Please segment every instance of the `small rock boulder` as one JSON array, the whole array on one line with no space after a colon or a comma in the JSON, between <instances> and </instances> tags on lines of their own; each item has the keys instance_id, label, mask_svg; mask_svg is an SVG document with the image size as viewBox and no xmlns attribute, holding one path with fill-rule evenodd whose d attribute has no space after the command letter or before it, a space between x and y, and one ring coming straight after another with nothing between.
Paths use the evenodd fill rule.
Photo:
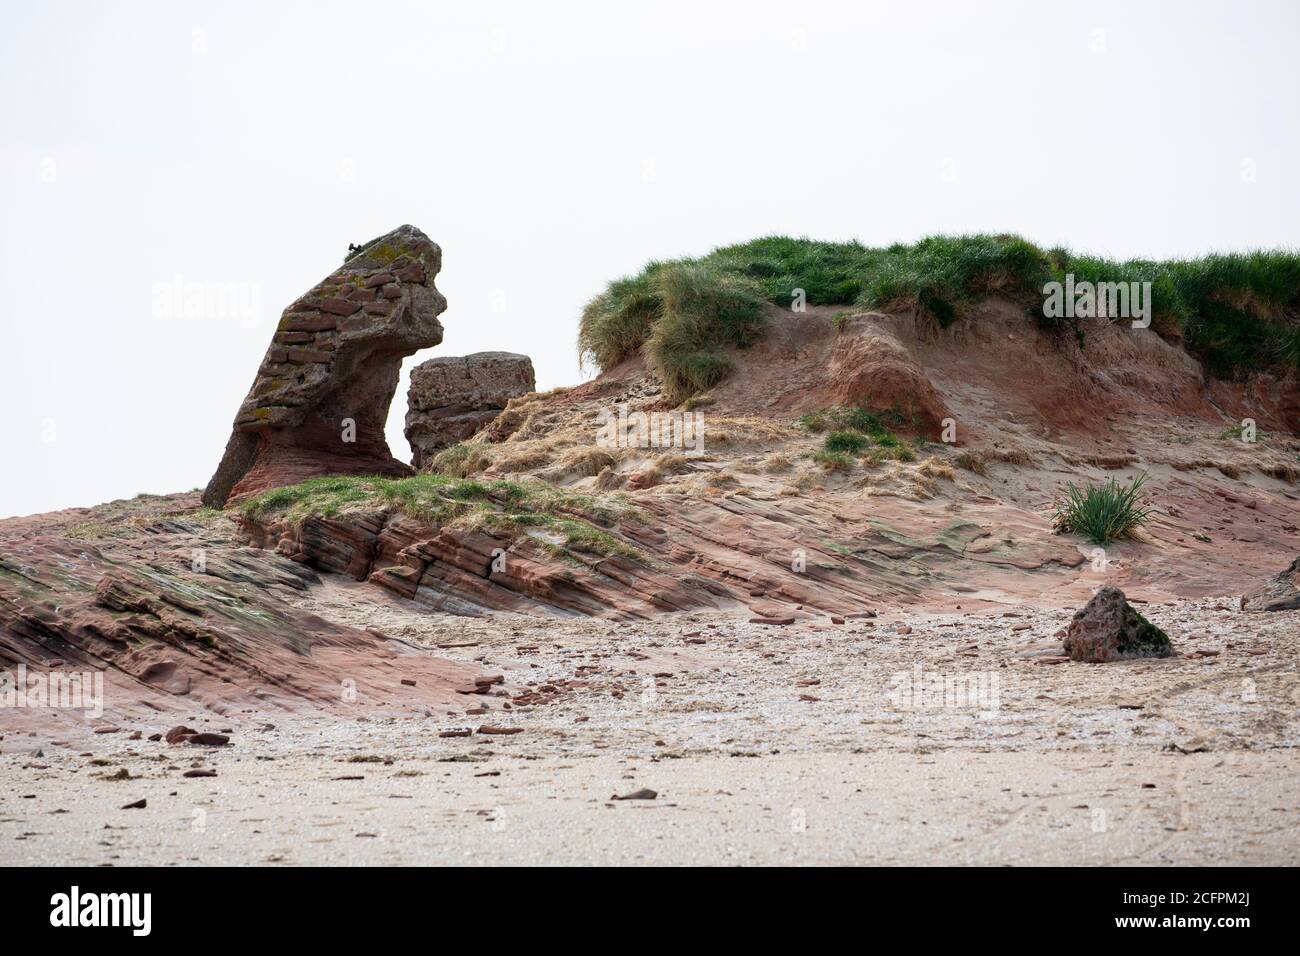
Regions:
<instances>
[{"instance_id":1,"label":"small rock boulder","mask_svg":"<svg viewBox=\"0 0 1300 956\"><path fill-rule=\"evenodd\" d=\"M463 441L494 420L512 398L532 392L535 388L534 370L529 356L505 352L482 352L464 356L436 357L412 369L405 432L413 452L413 466L422 469L437 451Z\"/></svg>"},{"instance_id":2,"label":"small rock boulder","mask_svg":"<svg viewBox=\"0 0 1300 956\"><path fill-rule=\"evenodd\" d=\"M1253 611L1276 611L1300 609L1300 557L1297 557L1290 566L1272 577L1260 587L1243 597L1241 603L1242 610Z\"/></svg>"},{"instance_id":3,"label":"small rock boulder","mask_svg":"<svg viewBox=\"0 0 1300 956\"><path fill-rule=\"evenodd\" d=\"M1072 660L1093 663L1104 663L1129 658L1170 656L1174 651L1166 633L1151 623L1128 603L1123 591L1111 586L1105 586L1098 591L1085 606L1075 613L1064 640L1065 652Z\"/></svg>"}]
</instances>

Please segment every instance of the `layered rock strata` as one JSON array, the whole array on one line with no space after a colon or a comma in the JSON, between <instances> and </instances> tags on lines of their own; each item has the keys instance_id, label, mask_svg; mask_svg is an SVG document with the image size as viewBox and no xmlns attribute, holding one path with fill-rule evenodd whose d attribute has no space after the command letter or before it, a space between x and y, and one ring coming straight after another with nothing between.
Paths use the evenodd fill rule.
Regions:
<instances>
[{"instance_id":1,"label":"layered rock strata","mask_svg":"<svg viewBox=\"0 0 1300 956\"><path fill-rule=\"evenodd\" d=\"M371 474L399 476L411 473L409 467L392 456L383 432L404 357L442 342L442 330L438 317L447 304L433 283L441 264L441 249L416 228L406 224L356 250L340 267L285 309L251 389L237 413L225 452L203 495L204 504L218 508L266 490L320 476Z\"/></svg>"},{"instance_id":2,"label":"layered rock strata","mask_svg":"<svg viewBox=\"0 0 1300 956\"><path fill-rule=\"evenodd\" d=\"M405 434L412 448L414 466L420 470L437 451L465 440L493 421L513 398L532 392L535 388L535 377L531 360L526 355L493 351L461 356L436 357L418 365L411 373Z\"/></svg>"}]
</instances>

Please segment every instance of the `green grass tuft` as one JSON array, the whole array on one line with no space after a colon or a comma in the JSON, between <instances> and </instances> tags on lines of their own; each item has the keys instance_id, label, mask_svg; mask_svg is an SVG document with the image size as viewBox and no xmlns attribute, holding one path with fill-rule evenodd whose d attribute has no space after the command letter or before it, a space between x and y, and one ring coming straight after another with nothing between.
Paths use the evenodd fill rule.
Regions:
<instances>
[{"instance_id":1,"label":"green grass tuft","mask_svg":"<svg viewBox=\"0 0 1300 956\"><path fill-rule=\"evenodd\" d=\"M830 423L829 417L826 411L818 410L803 415L796 423L799 427L811 432L818 433L825 431Z\"/></svg>"},{"instance_id":2,"label":"green grass tuft","mask_svg":"<svg viewBox=\"0 0 1300 956\"><path fill-rule=\"evenodd\" d=\"M813 460L828 472L846 473L852 470L853 464L853 458L848 453L823 449L814 454Z\"/></svg>"},{"instance_id":3,"label":"green grass tuft","mask_svg":"<svg viewBox=\"0 0 1300 956\"><path fill-rule=\"evenodd\" d=\"M762 296L756 283L742 276L717 272L698 263L682 262L653 263L641 276L618 281L585 308L579 331L580 352L602 369L609 368L641 351L662 382L667 400L675 404L716 384L728 376L733 368L721 350L727 346L746 347L760 339L763 329Z\"/></svg>"},{"instance_id":4,"label":"green grass tuft","mask_svg":"<svg viewBox=\"0 0 1300 956\"><path fill-rule=\"evenodd\" d=\"M350 514L391 508L429 525L464 530L489 530L518 540L533 528L561 541L566 549L641 558L640 551L593 523L639 518L639 512L620 495L575 493L538 481L479 481L427 473L399 479L345 476L312 479L297 485L274 489L244 503L240 511L251 520L279 518L299 524L308 518L339 518Z\"/></svg>"},{"instance_id":5,"label":"green grass tuft","mask_svg":"<svg viewBox=\"0 0 1300 956\"><path fill-rule=\"evenodd\" d=\"M1112 478L1100 485L1089 483L1086 488L1080 489L1071 483L1067 485L1065 502L1056 509L1053 520L1056 532L1079 533L1094 543L1103 545L1113 540L1133 537L1138 528L1147 522L1154 510L1142 507L1141 490L1149 478L1144 472L1123 488Z\"/></svg>"},{"instance_id":6,"label":"green grass tuft","mask_svg":"<svg viewBox=\"0 0 1300 956\"><path fill-rule=\"evenodd\" d=\"M913 444L895 434L890 428L906 425L906 418L897 410L875 411L859 406L813 411L800 418L797 423L806 430L817 433L830 431L823 442L823 448L813 458L831 471L842 471L840 459L866 452L866 459L872 464L879 464L885 461L914 461L916 456Z\"/></svg>"},{"instance_id":7,"label":"green grass tuft","mask_svg":"<svg viewBox=\"0 0 1300 956\"><path fill-rule=\"evenodd\" d=\"M858 454L870 445L870 438L856 431L837 431L828 435L825 440L823 446L827 452L841 452L851 454Z\"/></svg>"}]
</instances>

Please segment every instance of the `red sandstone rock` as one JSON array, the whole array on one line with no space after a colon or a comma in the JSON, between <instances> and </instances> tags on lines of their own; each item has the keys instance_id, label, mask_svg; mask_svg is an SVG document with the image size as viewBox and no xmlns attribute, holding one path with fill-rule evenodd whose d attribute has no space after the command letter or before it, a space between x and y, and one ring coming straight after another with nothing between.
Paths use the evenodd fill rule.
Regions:
<instances>
[{"instance_id":1,"label":"red sandstone rock","mask_svg":"<svg viewBox=\"0 0 1300 956\"><path fill-rule=\"evenodd\" d=\"M723 593L713 583L688 575L672 574L627 557L559 559L531 539L516 542L482 533L432 527L393 512L357 513L335 519L307 519L299 523L272 517L240 516L239 521L249 543L261 548L275 548L280 554L326 572L346 574L359 581L366 580L400 596L434 609L472 616L495 611L537 614L559 609L584 615L615 614L622 617L648 617L660 611L693 609L715 606L712 593ZM494 555L509 551L506 571L493 570ZM487 692L485 688L462 688L464 694Z\"/></svg>"},{"instance_id":2,"label":"red sandstone rock","mask_svg":"<svg viewBox=\"0 0 1300 956\"><path fill-rule=\"evenodd\" d=\"M532 362L527 356L505 352L481 352L466 356L433 358L412 369L405 432L413 451L415 468L422 468L436 451L466 439L495 419L511 399L532 392L536 386Z\"/></svg>"},{"instance_id":3,"label":"red sandstone rock","mask_svg":"<svg viewBox=\"0 0 1300 956\"><path fill-rule=\"evenodd\" d=\"M1104 663L1133 657L1170 656L1172 651L1168 635L1151 624L1129 604L1121 590L1112 586L1104 586L1074 615L1064 641L1064 650L1071 660L1093 663Z\"/></svg>"},{"instance_id":4,"label":"red sandstone rock","mask_svg":"<svg viewBox=\"0 0 1300 956\"><path fill-rule=\"evenodd\" d=\"M860 406L879 411L897 411L905 418L905 426L933 438L940 437L942 420L950 416L943 400L915 358L891 331L882 326L837 338L831 353L827 379L833 383L839 405Z\"/></svg>"},{"instance_id":5,"label":"red sandstone rock","mask_svg":"<svg viewBox=\"0 0 1300 956\"><path fill-rule=\"evenodd\" d=\"M226 532L173 517L92 543L60 534L72 514L0 520L0 672L23 662L32 673L44 669L53 658L64 662L60 670L104 673L105 724L130 728L172 713L167 742L179 745L200 732L191 726L171 724L205 709L223 714L258 707L288 707L297 712L348 712L375 705L378 690L393 686L391 640L322 619L284 600L285 592L301 592L319 579L315 572L272 552L234 545ZM472 682L484 672L475 665L453 663L403 646L401 675L419 682L403 690L401 709L444 705L456 699L451 687ZM67 712L57 707L7 711L4 719L32 729L61 725ZM197 493L171 499L179 507L197 508ZM203 571L193 569L194 552L204 553Z\"/></svg>"},{"instance_id":6,"label":"red sandstone rock","mask_svg":"<svg viewBox=\"0 0 1300 956\"><path fill-rule=\"evenodd\" d=\"M187 742L194 745L211 746L224 746L229 743L229 736L220 733L208 732L202 732L189 737Z\"/></svg>"},{"instance_id":7,"label":"red sandstone rock","mask_svg":"<svg viewBox=\"0 0 1300 956\"><path fill-rule=\"evenodd\" d=\"M204 503L215 508L272 488L330 474L407 475L411 469L391 456L383 431L404 356L441 343L443 329L437 318L447 304L432 282L441 267L441 249L419 230L407 224L375 240L348 258L344 265L287 308L248 395L237 414L227 449L203 496ZM396 272L396 281L382 284L388 302L383 309L373 309L363 288L378 277Z\"/></svg>"},{"instance_id":8,"label":"red sandstone rock","mask_svg":"<svg viewBox=\"0 0 1300 956\"><path fill-rule=\"evenodd\" d=\"M1251 611L1279 611L1300 609L1300 557L1297 557L1287 568L1275 575L1258 588L1241 598L1241 609Z\"/></svg>"}]
</instances>

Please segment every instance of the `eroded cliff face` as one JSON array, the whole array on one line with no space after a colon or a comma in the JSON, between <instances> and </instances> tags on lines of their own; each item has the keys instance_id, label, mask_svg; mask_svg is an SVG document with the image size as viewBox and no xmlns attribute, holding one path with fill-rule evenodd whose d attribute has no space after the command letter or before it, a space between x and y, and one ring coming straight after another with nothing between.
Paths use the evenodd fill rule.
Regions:
<instances>
[{"instance_id":1,"label":"eroded cliff face","mask_svg":"<svg viewBox=\"0 0 1300 956\"><path fill-rule=\"evenodd\" d=\"M1274 606L1294 614L1299 440L1284 428L1295 384L1257 377L1246 383L1214 383L1181 348L1149 333L1101 325L1080 342L1049 338L1010 304L990 301L976 311L979 322L935 332L908 315L863 313L838 320L832 308L772 315L768 337L734 357L736 373L697 402L699 448L621 434L611 443L601 421L686 413L666 408L661 385L638 356L578 387L509 398L506 410L459 449L459 476L422 474L408 482L442 494L413 509L400 493L295 510L262 506L213 514L192 494L0 522L0 668L103 670L132 712L265 707L349 711L338 689L350 680L363 696L409 709L454 706L488 676L385 637L386 621L400 619L412 639L486 623L449 623L448 616L509 617L527 629L542 619L604 618L619 636L661 617L740 619L812 630L878 614L882 621L945 613L963 617L1083 606L1104 582L1145 609L1214 599L1195 611L1225 634L1275 625L1231 612L1247 593L1246 615ZM401 355L439 339L435 246L412 234L399 241L373 243L291 309L236 425L233 447L214 482L221 501L319 474L406 473L379 438ZM1080 537L1053 533L1052 501L1066 482L1128 480L1147 473L1152 517L1141 540L1113 542L1101 551ZM853 403L897 415L899 434L830 469L820 458L828 434L807 420ZM311 343L330 361L293 363L287 352L314 326ZM335 418L347 415L357 424L356 446L338 442ZM1247 414L1260 424L1256 442L1236 437ZM956 422L955 442L931 437L949 416ZM1255 604L1258 583L1288 566ZM1062 663L1061 634L1052 639L1051 663ZM471 380L465 395L492 396ZM686 623L685 642L705 640Z\"/></svg>"},{"instance_id":2,"label":"eroded cliff face","mask_svg":"<svg viewBox=\"0 0 1300 956\"><path fill-rule=\"evenodd\" d=\"M374 474L398 476L411 473L409 467L392 456L384 436L384 427L404 356L440 344L443 330L438 318L447 304L433 282L441 266L441 249L416 227L404 225L362 247L339 268L286 308L252 386L238 412L223 458L204 492L203 502L217 508L272 488L324 475Z\"/></svg>"},{"instance_id":3,"label":"eroded cliff face","mask_svg":"<svg viewBox=\"0 0 1300 956\"><path fill-rule=\"evenodd\" d=\"M602 420L623 407L629 416L671 416L658 381L638 356L578 387L515 397L493 422L459 447L453 466L481 485L542 483L578 493L624 495L641 517L600 527L641 554L640 562L553 552L526 535L468 533L439 521L420 522L378 513L309 518L299 526L271 515L245 521L251 540L322 570L342 572L427 606L471 615L509 610L644 617L693 604L781 619L891 605L966 610L1008 602L1067 607L1081 606L1103 580L1112 580L1148 602L1245 593L1294 558L1298 440L1284 430L1296 387L1261 375L1246 383L1216 383L1183 348L1149 331L1098 323L1083 339L1055 336L1033 324L1013 303L992 300L976 307L971 323L934 330L912 316L867 312L838 318L832 306L793 315L772 310L765 340L730 355L737 371L696 403L704 441L698 450L625 436L602 442ZM1053 503L1067 482L1129 480L1146 473L1153 514L1146 541L1114 542L1106 550L1110 579L1095 571L1096 548L1081 538L1053 533ZM818 460L828 433L800 420L857 404L892 417L899 434L835 469ZM1259 422L1259 440L1245 443L1237 434L1245 416ZM687 587L688 600L666 585L664 572ZM492 568L493 555L505 555L504 571Z\"/></svg>"}]
</instances>

